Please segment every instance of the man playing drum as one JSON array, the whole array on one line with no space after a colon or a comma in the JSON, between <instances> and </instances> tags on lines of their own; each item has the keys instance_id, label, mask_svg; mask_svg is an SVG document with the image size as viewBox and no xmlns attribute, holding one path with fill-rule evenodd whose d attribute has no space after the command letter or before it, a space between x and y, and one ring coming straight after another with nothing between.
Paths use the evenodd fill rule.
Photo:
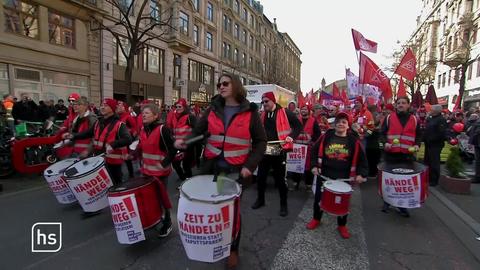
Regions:
<instances>
[{"instance_id":1,"label":"man playing drum","mask_svg":"<svg viewBox=\"0 0 480 270\"><path fill-rule=\"evenodd\" d=\"M208 133L207 143L205 147L204 154L205 159L202 165L201 174L237 173L240 172L240 178L245 180L251 177L262 157L266 147L266 139L265 132L262 126L260 118L257 112L257 106L249 102L246 98L247 93L238 76L227 74L223 74L219 79L217 86L219 94L212 99L211 105L199 120L193 132L192 136ZM227 262L228 268L235 268L238 262L238 251L240 239L240 225L239 230L234 232L230 256ZM186 149L185 141L180 139L175 142L176 149ZM235 212L235 218L234 223L239 224L240 220L240 214Z\"/></svg>"},{"instance_id":2,"label":"man playing drum","mask_svg":"<svg viewBox=\"0 0 480 270\"><path fill-rule=\"evenodd\" d=\"M396 112L392 112L386 119L383 124L382 129L382 134L384 138L385 162L388 163L394 163L411 162L415 160L414 154L418 151L421 143L420 127L415 116L409 112L410 105L410 101L408 97L404 96L398 98L396 102ZM409 217L409 211L405 208L398 207L400 214L405 217ZM384 202L382 210L383 212L387 213L390 206L388 203Z\"/></svg>"},{"instance_id":3,"label":"man playing drum","mask_svg":"<svg viewBox=\"0 0 480 270\"><path fill-rule=\"evenodd\" d=\"M143 128L140 133L140 140L136 151L141 152L142 160L142 166L141 170L144 175L151 176L159 179L160 202L165 211L164 219L161 224L157 229L160 238L168 236L172 229L172 224L170 215L171 203L166 188L167 184L166 181L172 170L171 165L176 152L171 130L167 127L159 123L159 109L157 105L153 104L147 104L142 106Z\"/></svg>"},{"instance_id":4,"label":"man playing drum","mask_svg":"<svg viewBox=\"0 0 480 270\"><path fill-rule=\"evenodd\" d=\"M122 169L122 164L127 158L128 152L127 147L131 142L131 137L128 130L123 122L121 122L116 114L117 100L106 98L100 108L101 113L103 117L99 119L95 125L83 132L75 134L68 134L63 137L75 141L89 138L93 138L93 143L94 147L93 152L97 155L102 153L106 153L105 159L106 167L112 180L114 185L119 185L122 181L123 176Z\"/></svg>"},{"instance_id":5,"label":"man playing drum","mask_svg":"<svg viewBox=\"0 0 480 270\"><path fill-rule=\"evenodd\" d=\"M326 178L334 180L337 179L346 179L359 183L364 182L368 174L368 166L366 157L364 151L358 138L348 130L351 123L351 117L346 113L340 111L335 118L334 125L334 129L328 130L312 148L311 162L312 166L311 170L314 175L319 176L319 180L316 184L315 197L313 208L313 219L306 225L307 229L312 230L319 226L323 212L320 208L319 204L322 197L322 185ZM350 234L346 226L347 220L347 215L337 217L338 231L343 238L349 238Z\"/></svg>"},{"instance_id":6,"label":"man playing drum","mask_svg":"<svg viewBox=\"0 0 480 270\"><path fill-rule=\"evenodd\" d=\"M252 205L252 209L257 209L265 205L265 194L267 177L271 167L273 170L273 175L276 185L279 189L280 201L280 216L284 217L288 215L287 194L288 190L285 176L286 170L286 152L293 150L293 141L300 133L302 129L302 125L295 114L276 103L276 99L273 92L267 92L262 95L262 102L264 109L261 117L267 137L268 141L282 141L272 147L278 146L278 151L267 151L259 165L257 178L258 190L258 196L255 203Z\"/></svg>"}]
</instances>

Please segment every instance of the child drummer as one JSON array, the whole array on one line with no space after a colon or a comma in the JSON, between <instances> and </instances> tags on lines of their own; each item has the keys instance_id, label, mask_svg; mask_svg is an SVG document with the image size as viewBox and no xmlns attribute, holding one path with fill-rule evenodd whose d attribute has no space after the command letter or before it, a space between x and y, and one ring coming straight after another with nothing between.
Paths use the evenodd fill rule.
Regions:
<instances>
[{"instance_id":1,"label":"child drummer","mask_svg":"<svg viewBox=\"0 0 480 270\"><path fill-rule=\"evenodd\" d=\"M311 172L318 177L318 181L316 185L315 198L313 208L314 212L312 220L306 225L307 229L312 230L319 226L323 212L320 208L320 204L322 194L321 189L323 182L327 179L321 178L324 176L329 179L349 179L358 183L364 182L368 174L368 166L366 157L360 141L353 133L349 132L349 127L351 124L351 118L346 112L341 112L336 115L334 122L334 129L330 129L323 135L319 139L312 149L311 163L312 167ZM350 234L346 226L347 220L347 215L337 217L338 231L343 238L349 238Z\"/></svg>"}]
</instances>

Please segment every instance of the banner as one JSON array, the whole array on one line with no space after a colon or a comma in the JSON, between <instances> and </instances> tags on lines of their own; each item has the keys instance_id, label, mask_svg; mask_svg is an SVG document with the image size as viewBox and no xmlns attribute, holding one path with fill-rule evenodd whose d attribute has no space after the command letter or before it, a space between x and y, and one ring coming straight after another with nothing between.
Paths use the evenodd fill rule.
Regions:
<instances>
[{"instance_id":1,"label":"banner","mask_svg":"<svg viewBox=\"0 0 480 270\"><path fill-rule=\"evenodd\" d=\"M381 189L384 201L395 207L410 208L419 208L421 205L421 177L420 173L407 175L397 174L393 174L383 171L382 176Z\"/></svg>"},{"instance_id":2,"label":"banner","mask_svg":"<svg viewBox=\"0 0 480 270\"><path fill-rule=\"evenodd\" d=\"M119 243L124 244L132 244L141 241L145 240L144 230L143 229L137 204L135 194L129 194L129 195L114 197L108 197L109 202L113 220L114 226Z\"/></svg>"},{"instance_id":3,"label":"banner","mask_svg":"<svg viewBox=\"0 0 480 270\"><path fill-rule=\"evenodd\" d=\"M232 234L234 214L233 199L232 201L215 204L197 202L188 200L181 196L179 202L177 216L179 233L188 258L192 260L207 262L215 262L227 257L230 255L230 247L232 239Z\"/></svg>"},{"instance_id":4,"label":"banner","mask_svg":"<svg viewBox=\"0 0 480 270\"><path fill-rule=\"evenodd\" d=\"M346 72L346 76L348 93L350 98L352 97L356 97L360 95L361 95L361 93L359 89L359 85L358 82L359 78L353 73L349 70L351 69L347 69Z\"/></svg>"},{"instance_id":5,"label":"banner","mask_svg":"<svg viewBox=\"0 0 480 270\"><path fill-rule=\"evenodd\" d=\"M287 153L286 165L287 171L292 172L299 173L303 174L305 171L305 167L307 155L307 145L299 144L293 144L293 151Z\"/></svg>"},{"instance_id":6,"label":"banner","mask_svg":"<svg viewBox=\"0 0 480 270\"><path fill-rule=\"evenodd\" d=\"M369 100L369 98L372 99L377 103L380 98L381 94L381 92L379 88L375 86L366 84L367 85L360 85L360 95L364 97L364 100Z\"/></svg>"}]
</instances>

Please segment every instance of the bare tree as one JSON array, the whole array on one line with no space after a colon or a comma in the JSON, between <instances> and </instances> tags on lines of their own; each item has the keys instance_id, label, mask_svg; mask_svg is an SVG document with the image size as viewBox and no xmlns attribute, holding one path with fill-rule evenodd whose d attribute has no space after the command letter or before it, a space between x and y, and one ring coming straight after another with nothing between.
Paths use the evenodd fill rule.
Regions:
<instances>
[{"instance_id":1,"label":"bare tree","mask_svg":"<svg viewBox=\"0 0 480 270\"><path fill-rule=\"evenodd\" d=\"M151 40L158 39L175 29L172 25L172 19L173 15L168 8L161 14L156 10L149 11L151 0L105 0L105 3L111 5L113 15L119 14L119 18L115 18L112 24L107 25L103 19L91 15L91 19L95 22L95 26L92 27L91 31L98 31L105 30L111 33L119 47L121 52L126 60L126 67L124 75L126 84L128 88L127 95L127 102L131 104L132 100L131 88L132 84L132 75L134 67L134 62L135 56L145 49ZM167 18L163 19L163 17L168 14ZM127 43L121 41L126 39Z\"/></svg>"}]
</instances>

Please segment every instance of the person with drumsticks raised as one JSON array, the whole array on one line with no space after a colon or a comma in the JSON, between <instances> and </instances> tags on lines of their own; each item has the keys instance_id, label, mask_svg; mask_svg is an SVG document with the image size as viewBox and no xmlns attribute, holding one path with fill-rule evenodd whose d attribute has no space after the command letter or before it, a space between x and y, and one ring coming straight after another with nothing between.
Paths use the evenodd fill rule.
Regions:
<instances>
[{"instance_id":1,"label":"person with drumsticks raised","mask_svg":"<svg viewBox=\"0 0 480 270\"><path fill-rule=\"evenodd\" d=\"M259 165L257 179L258 194L255 203L250 207L254 210L264 206L265 202L266 183L269 171L273 168L273 175L276 185L279 189L280 203L280 208L279 215L283 217L288 216L287 194L288 192L287 181L285 177L286 171L286 152L293 150L293 142L299 135L303 128L302 124L294 113L281 107L277 102L273 92L267 92L262 95L262 102L264 110L261 116L262 121L267 137L268 142L267 151ZM272 151L268 150L269 146Z\"/></svg>"},{"instance_id":2,"label":"person with drumsticks raised","mask_svg":"<svg viewBox=\"0 0 480 270\"><path fill-rule=\"evenodd\" d=\"M315 188L315 196L313 208L313 217L310 222L306 225L307 229L312 230L319 226L323 212L320 208L320 204L322 197L322 187L326 180L346 180L358 183L364 182L368 174L368 165L364 150L359 139L348 129L352 123L350 115L344 112L341 112L336 115L334 122L334 128L327 131L315 144L312 149L311 161L312 167L311 171L318 179ZM337 216L338 231L343 238L349 238L350 234L346 225L347 221L347 214L341 216Z\"/></svg>"},{"instance_id":3,"label":"person with drumsticks raised","mask_svg":"<svg viewBox=\"0 0 480 270\"><path fill-rule=\"evenodd\" d=\"M117 101L110 98L105 98L100 108L102 117L92 127L85 131L74 134L69 133L63 137L75 141L89 138L93 138L93 154L97 155L105 152L105 159L106 167L114 185L119 185L122 181L123 176L122 169L122 165L128 156L128 152L127 148L132 140L129 132L124 123L120 121L118 115L115 113L117 105Z\"/></svg>"},{"instance_id":4,"label":"person with drumsticks raised","mask_svg":"<svg viewBox=\"0 0 480 270\"><path fill-rule=\"evenodd\" d=\"M240 179L245 180L249 179L261 160L266 147L266 136L255 104L249 102L246 98L247 93L238 76L229 74L224 74L218 80L217 87L219 94L213 98L210 106L199 120L192 132L193 137L205 134L207 135L204 153L204 163L202 161L201 174L240 173ZM238 262L238 251L240 239L240 234L241 228L237 231L234 231L231 247L231 254L226 264L230 268L235 268ZM175 142L176 149L186 149L185 140L180 139ZM239 213L235 213L235 218L234 223L239 225L241 219Z\"/></svg>"},{"instance_id":5,"label":"person with drumsticks raised","mask_svg":"<svg viewBox=\"0 0 480 270\"><path fill-rule=\"evenodd\" d=\"M164 237L168 236L172 229L172 224L170 215L171 203L168 193L166 189L167 183L167 179L172 170L171 165L177 150L173 147L174 143L172 132L167 126L161 124L159 120L160 111L157 105L153 104L146 104L142 106L143 128L140 133L138 146L135 150L135 155L141 152L142 162L141 172L145 175L150 176L158 179L161 206L164 208L164 217L161 223L156 228L159 237Z\"/></svg>"},{"instance_id":6,"label":"person with drumsticks raised","mask_svg":"<svg viewBox=\"0 0 480 270\"><path fill-rule=\"evenodd\" d=\"M384 147L385 152L384 157L386 163L398 163L411 162L415 161L415 153L418 152L421 143L420 126L415 116L409 112L410 102L409 98L405 96L397 97L396 104L396 112L392 112L386 119L383 124L381 131L385 142ZM399 214L405 217L409 217L410 215L407 208L398 207ZM386 213L389 211L390 205L385 201L381 211Z\"/></svg>"}]
</instances>

